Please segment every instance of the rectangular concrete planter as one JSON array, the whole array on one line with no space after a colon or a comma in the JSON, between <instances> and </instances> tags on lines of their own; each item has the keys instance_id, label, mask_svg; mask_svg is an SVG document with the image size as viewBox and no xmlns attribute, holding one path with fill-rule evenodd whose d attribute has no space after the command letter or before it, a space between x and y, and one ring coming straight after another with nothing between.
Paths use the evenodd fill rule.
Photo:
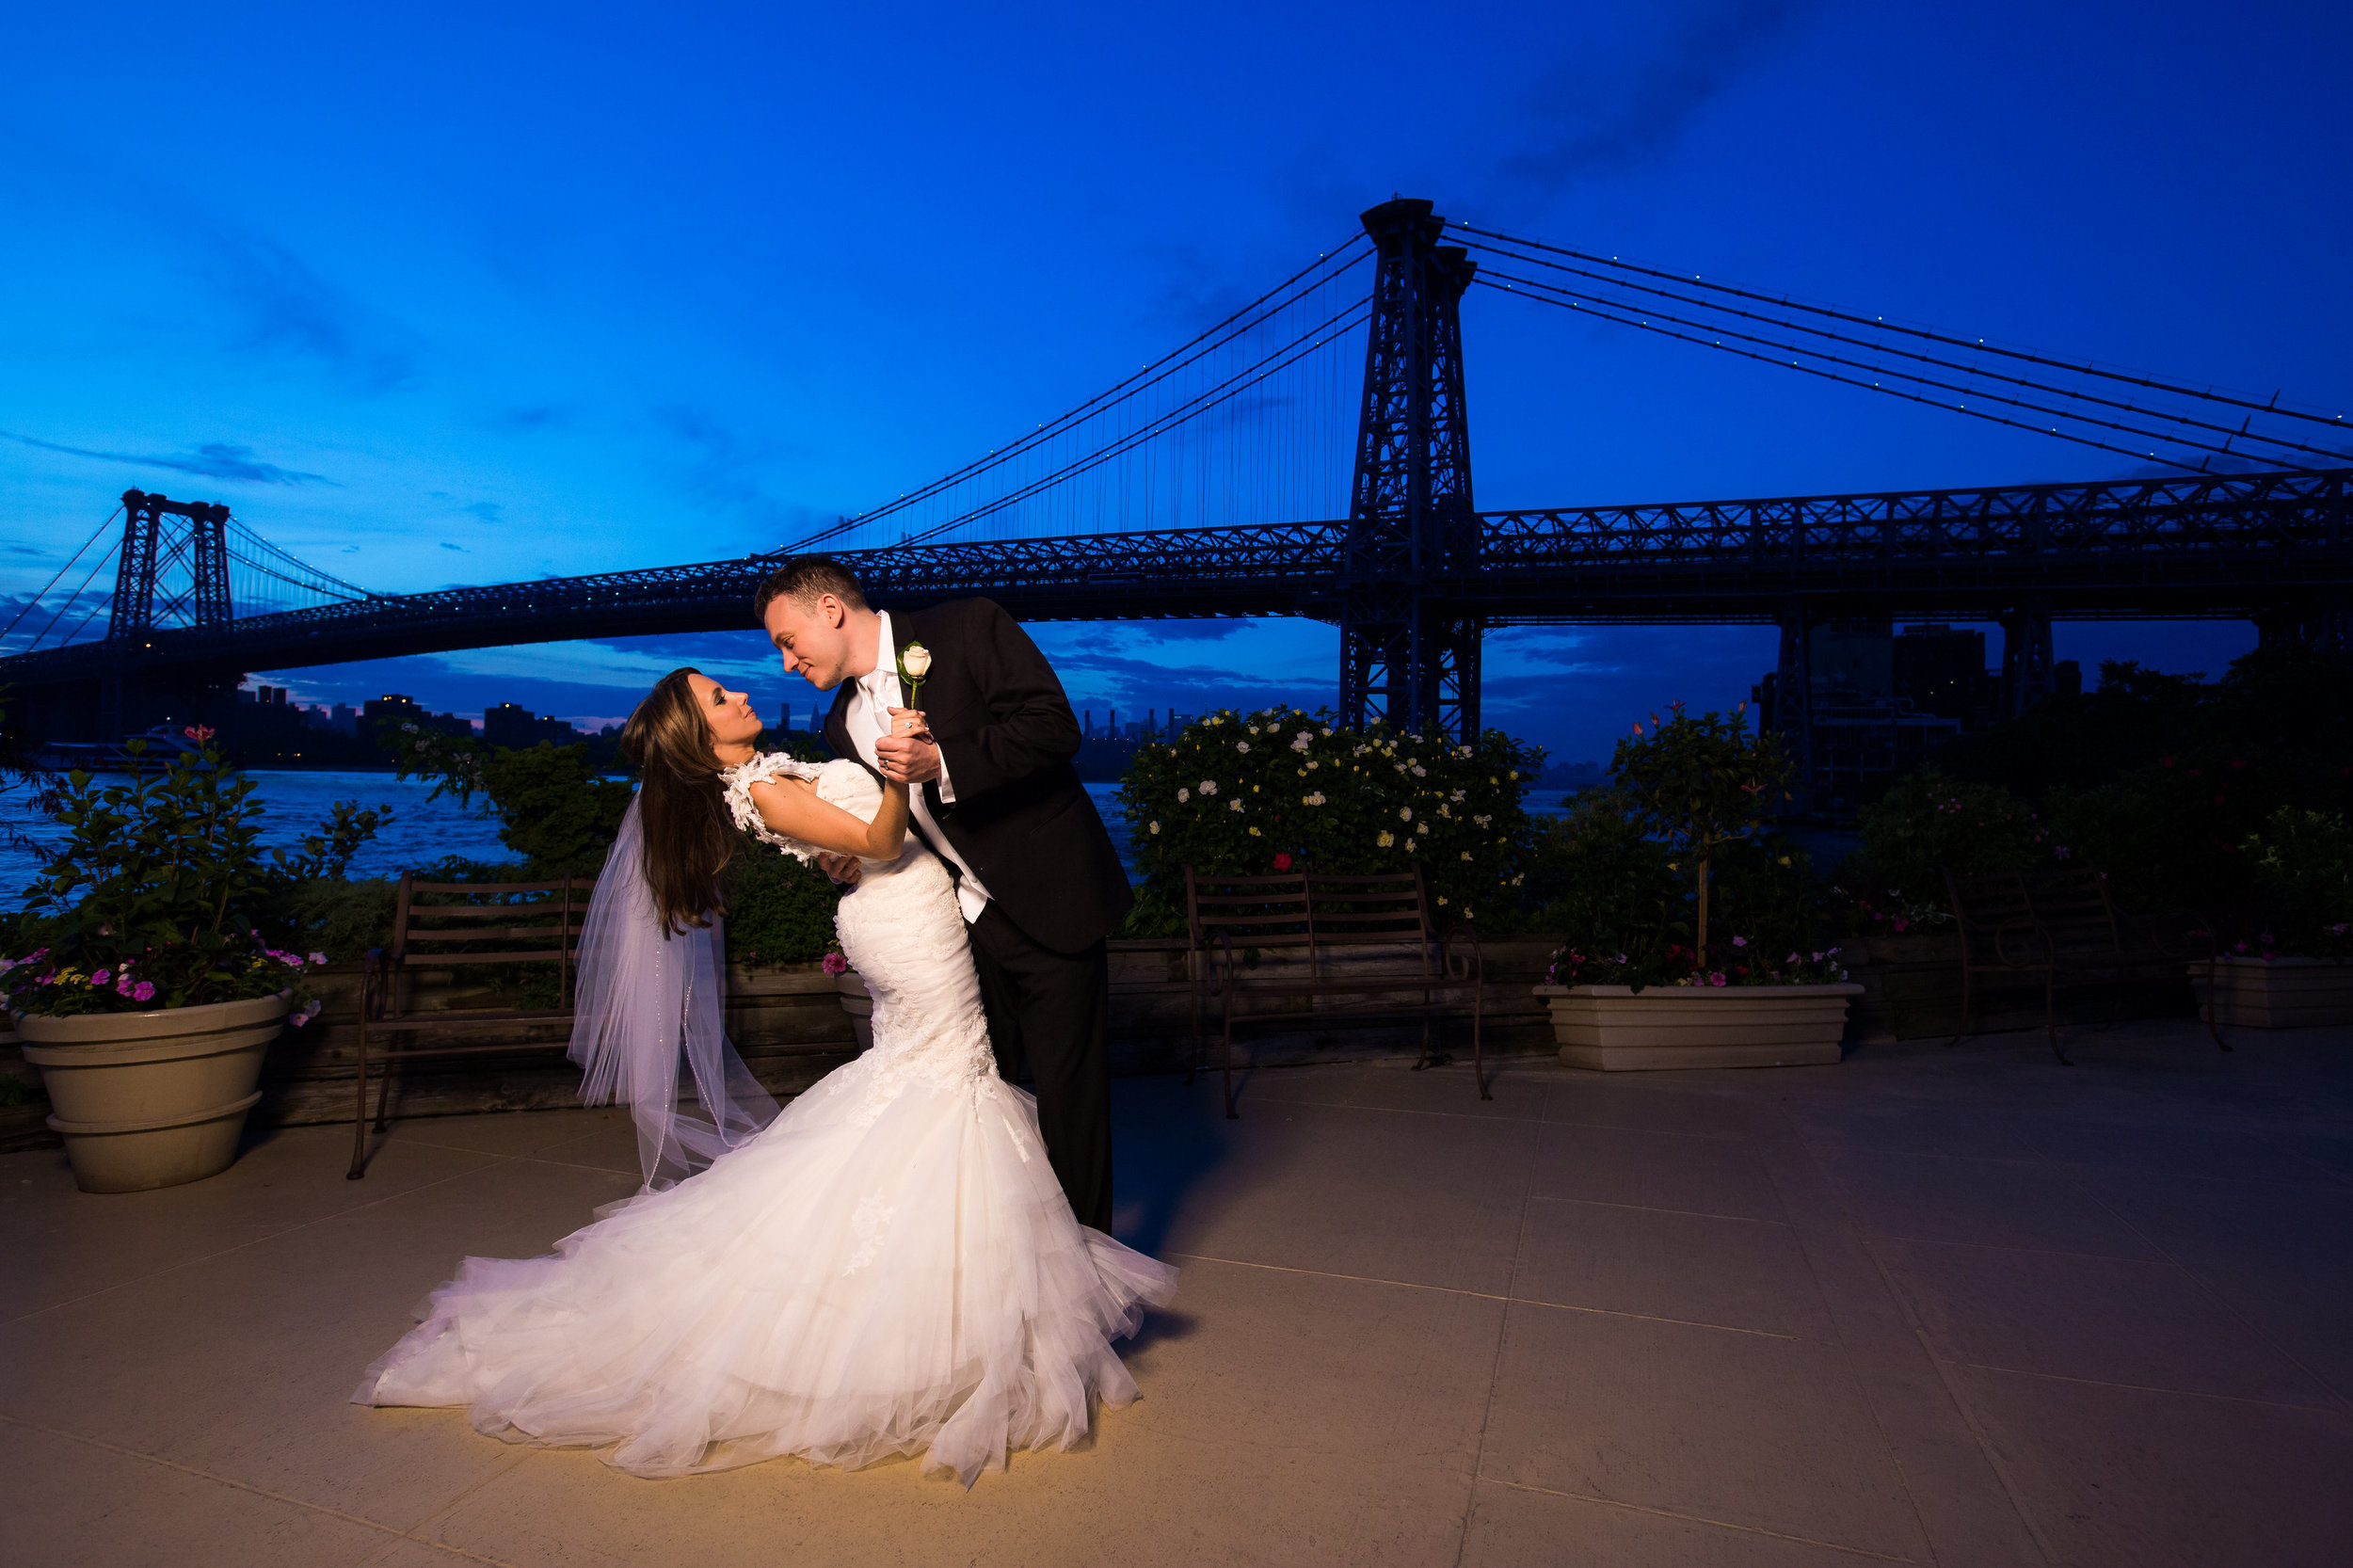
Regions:
<instances>
[{"instance_id":1,"label":"rectangular concrete planter","mask_svg":"<svg viewBox=\"0 0 2353 1568\"><path fill-rule=\"evenodd\" d=\"M1838 1064L1849 1000L1863 993L1862 985L1844 983L1815 985L1698 987L1656 985L1638 992L1625 985L1536 986L1535 995L1545 999L1564 1065L1608 1071Z\"/></svg>"},{"instance_id":2,"label":"rectangular concrete planter","mask_svg":"<svg viewBox=\"0 0 2353 1568\"><path fill-rule=\"evenodd\" d=\"M2353 960L2225 957L2191 966L2192 985L2198 993L2201 1017L2219 1025L2262 1028L2315 1027L2353 1023Z\"/></svg>"}]
</instances>

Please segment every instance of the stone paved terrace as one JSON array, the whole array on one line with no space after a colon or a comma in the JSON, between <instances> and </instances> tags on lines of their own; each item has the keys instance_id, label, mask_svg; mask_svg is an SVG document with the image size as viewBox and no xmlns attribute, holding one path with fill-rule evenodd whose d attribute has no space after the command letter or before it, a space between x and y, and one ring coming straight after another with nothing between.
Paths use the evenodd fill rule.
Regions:
<instances>
[{"instance_id":1,"label":"stone paved terrace","mask_svg":"<svg viewBox=\"0 0 2353 1568\"><path fill-rule=\"evenodd\" d=\"M1230 1125L1209 1090L1154 1078L1118 1084L1125 1234L1185 1264L1179 1297L1129 1357L1146 1398L1104 1418L1086 1451L1025 1455L967 1494L902 1462L846 1476L781 1462L714 1477L646 1482L575 1452L512 1448L478 1435L455 1412L364 1411L344 1402L361 1370L460 1254L535 1254L634 1185L626 1120L582 1111L408 1122L392 1134L363 1185L342 1180L344 1137L330 1128L278 1131L214 1181L135 1197L78 1195L55 1151L0 1158L0 1513L10 1563L381 1565L1271 1563L1693 1565L2292 1564L2353 1561L2353 1033L2247 1033L2222 1057L2192 1023L2074 1032L2079 1068L2057 1066L2035 1035L1861 1049L1839 1067L1601 1077L1515 1060L1483 1107L1459 1069L1416 1076L1390 1063L1260 1072Z\"/></svg>"}]
</instances>

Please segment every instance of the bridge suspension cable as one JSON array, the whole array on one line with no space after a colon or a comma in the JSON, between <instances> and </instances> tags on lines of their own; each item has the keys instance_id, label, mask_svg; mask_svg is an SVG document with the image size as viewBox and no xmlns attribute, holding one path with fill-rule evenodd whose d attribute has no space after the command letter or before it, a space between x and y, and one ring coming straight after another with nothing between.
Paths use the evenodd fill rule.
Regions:
<instances>
[{"instance_id":1,"label":"bridge suspension cable","mask_svg":"<svg viewBox=\"0 0 2353 1568\"><path fill-rule=\"evenodd\" d=\"M1469 248L1518 264L1581 280L1593 287L1483 268L1479 282L1623 325L2084 445L2198 472L2210 472L2216 457L2293 466L2316 458L2330 465L2353 459L2353 449L2313 444L2255 425L2257 414L2290 417L2353 434L2353 423L2278 403L2265 404L2142 376L1983 343L1646 267L1456 223ZM2030 363L2247 411L2236 426L2143 400L2122 400L2008 368ZM1821 319L1962 350L1981 360L1956 359L1817 324ZM2121 446L2082 429L2137 438L2206 456L2194 462L2158 450ZM1990 403L2044 415L2079 429L2009 417L1977 406ZM1971 378L1961 385L1928 374L1917 366L1952 371ZM1737 323L1814 339L1810 344L1745 329ZM1968 400L1952 401L1885 384L1891 380ZM1659 310L1660 299L1704 313L1705 318ZM1863 359L1819 346L1826 342L1860 350ZM1794 359L1737 347L1747 343ZM1769 306L1752 311L1726 298ZM2057 406L2020 393L2061 400Z\"/></svg>"},{"instance_id":2,"label":"bridge suspension cable","mask_svg":"<svg viewBox=\"0 0 2353 1568\"><path fill-rule=\"evenodd\" d=\"M1277 449L1254 465L1219 464L1202 450L1180 451L1156 461L1149 444L1174 435L1195 449L1204 418L1311 360L1361 323L1369 290L1349 296L1344 280L1371 252L1359 232L1174 350L1052 421L913 491L797 540L776 555L794 553L854 533L868 533L866 543L907 544L993 519L1000 527L1070 482L1128 458L1120 485L1093 497L1092 517L1075 501L1064 504L1069 533L1090 532L1106 525L1153 526L1162 506L1201 523L1327 510L1342 484L1302 455L1314 446L1326 471L1344 458L1344 423L1353 424L1353 392L1332 377L1291 385L1261 394L1274 430L1262 435ZM904 520L896 538L873 540L872 526L893 517Z\"/></svg>"},{"instance_id":3,"label":"bridge suspension cable","mask_svg":"<svg viewBox=\"0 0 2353 1568\"><path fill-rule=\"evenodd\" d=\"M62 600L40 632L32 633L21 648L8 648L8 642L17 634L17 628L40 608L41 602L93 546L112 530L123 512L119 504L40 590L26 599L0 633L0 653L24 652L39 647L56 624L81 598L100 571L114 559L120 544L120 534L100 554L79 585ZM70 642L98 611L111 604L112 593L104 594L65 640Z\"/></svg>"}]
</instances>

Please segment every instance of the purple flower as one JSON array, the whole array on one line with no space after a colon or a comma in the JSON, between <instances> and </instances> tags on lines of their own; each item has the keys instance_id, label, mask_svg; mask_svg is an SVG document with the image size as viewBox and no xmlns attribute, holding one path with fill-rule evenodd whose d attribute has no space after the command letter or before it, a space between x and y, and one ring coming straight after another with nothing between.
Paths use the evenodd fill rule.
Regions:
<instances>
[{"instance_id":1,"label":"purple flower","mask_svg":"<svg viewBox=\"0 0 2353 1568\"><path fill-rule=\"evenodd\" d=\"M314 966L323 966L328 962L328 955L321 952L314 952L309 954L308 962Z\"/></svg>"},{"instance_id":2,"label":"purple flower","mask_svg":"<svg viewBox=\"0 0 2353 1568\"><path fill-rule=\"evenodd\" d=\"M136 985L132 993L133 1000L142 1002L152 1000L155 993L155 988L152 983L141 981Z\"/></svg>"},{"instance_id":3,"label":"purple flower","mask_svg":"<svg viewBox=\"0 0 2353 1568\"><path fill-rule=\"evenodd\" d=\"M1732 939L1732 945L1737 948L1744 948L1748 945L1745 937L1735 936Z\"/></svg>"},{"instance_id":4,"label":"purple flower","mask_svg":"<svg viewBox=\"0 0 2353 1568\"><path fill-rule=\"evenodd\" d=\"M1725 974L1721 971L1711 972L1709 979L1712 985L1718 987L1723 987L1728 984Z\"/></svg>"},{"instance_id":5,"label":"purple flower","mask_svg":"<svg viewBox=\"0 0 2353 1568\"><path fill-rule=\"evenodd\" d=\"M825 974L838 976L846 972L851 966L843 953L836 952L828 952L822 960L822 969Z\"/></svg>"},{"instance_id":6,"label":"purple flower","mask_svg":"<svg viewBox=\"0 0 2353 1568\"><path fill-rule=\"evenodd\" d=\"M94 987L103 987L110 984L112 977L112 971L107 968L101 968L92 975L90 983Z\"/></svg>"}]
</instances>

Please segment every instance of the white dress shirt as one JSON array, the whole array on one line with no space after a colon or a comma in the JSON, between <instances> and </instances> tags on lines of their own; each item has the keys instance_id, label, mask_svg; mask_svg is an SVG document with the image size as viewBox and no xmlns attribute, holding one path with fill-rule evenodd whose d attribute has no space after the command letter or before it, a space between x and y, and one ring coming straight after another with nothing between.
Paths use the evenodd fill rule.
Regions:
<instances>
[{"instance_id":1,"label":"white dress shirt","mask_svg":"<svg viewBox=\"0 0 2353 1568\"><path fill-rule=\"evenodd\" d=\"M849 739L868 764L879 768L876 742L890 731L889 706L908 707L897 674L898 659L889 613L879 612L880 626L875 670L856 680L856 690L844 716ZM980 879L940 829L929 808L923 787L910 786L910 812L928 842L960 872L955 889L965 921L976 921L991 897ZM943 754L937 788L943 802L953 803L954 794Z\"/></svg>"}]
</instances>

